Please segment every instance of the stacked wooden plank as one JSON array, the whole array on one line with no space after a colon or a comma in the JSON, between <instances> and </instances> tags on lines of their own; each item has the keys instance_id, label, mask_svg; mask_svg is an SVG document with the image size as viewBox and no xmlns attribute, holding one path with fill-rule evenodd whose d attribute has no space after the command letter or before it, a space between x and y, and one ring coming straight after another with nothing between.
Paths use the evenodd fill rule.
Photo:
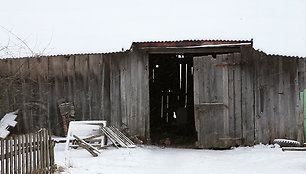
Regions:
<instances>
[{"instance_id":1,"label":"stacked wooden plank","mask_svg":"<svg viewBox=\"0 0 306 174\"><path fill-rule=\"evenodd\" d=\"M119 148L119 146L126 148L133 148L137 146L126 136L115 127L114 126L110 126L108 127L102 127L101 129L102 131L116 147Z\"/></svg>"}]
</instances>

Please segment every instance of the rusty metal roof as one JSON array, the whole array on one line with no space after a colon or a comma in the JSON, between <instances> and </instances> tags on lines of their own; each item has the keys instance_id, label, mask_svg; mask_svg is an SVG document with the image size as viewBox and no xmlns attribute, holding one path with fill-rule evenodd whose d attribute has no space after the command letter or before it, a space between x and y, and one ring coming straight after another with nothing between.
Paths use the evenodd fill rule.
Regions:
<instances>
[{"instance_id":1,"label":"rusty metal roof","mask_svg":"<svg viewBox=\"0 0 306 174\"><path fill-rule=\"evenodd\" d=\"M222 45L241 44L253 45L253 39L249 40L187 40L169 41L158 41L140 42L133 42L131 48L136 47L148 48L155 47L165 48L168 47L192 47L205 46L212 45L210 46Z\"/></svg>"}]
</instances>

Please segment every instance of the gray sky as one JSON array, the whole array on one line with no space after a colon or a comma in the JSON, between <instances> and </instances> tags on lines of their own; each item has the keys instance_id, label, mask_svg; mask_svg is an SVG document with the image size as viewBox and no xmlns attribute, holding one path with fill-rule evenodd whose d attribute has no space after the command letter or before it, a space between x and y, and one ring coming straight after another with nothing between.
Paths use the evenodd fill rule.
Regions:
<instances>
[{"instance_id":1,"label":"gray sky","mask_svg":"<svg viewBox=\"0 0 306 174\"><path fill-rule=\"evenodd\" d=\"M128 49L133 41L175 40L192 39L254 39L254 47L269 53L274 53L306 57L306 0L300 0L211 0L207 1L187 0L178 0L172 1L160 0L148 1L134 0L128 1L68 0L54 0L50 1L34 0L23 1L19 0L9 0L2 3L0 7L0 25L22 38L35 52L40 52L46 48L45 54L86 53L119 51L123 48ZM18 45L18 40L4 29L0 27L0 46L9 43Z\"/></svg>"}]
</instances>

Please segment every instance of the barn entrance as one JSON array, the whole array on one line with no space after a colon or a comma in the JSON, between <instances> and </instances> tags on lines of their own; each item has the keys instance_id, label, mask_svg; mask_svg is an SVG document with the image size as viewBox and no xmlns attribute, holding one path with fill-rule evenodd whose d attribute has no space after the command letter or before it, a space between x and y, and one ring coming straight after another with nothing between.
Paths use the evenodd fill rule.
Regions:
<instances>
[{"instance_id":1,"label":"barn entrance","mask_svg":"<svg viewBox=\"0 0 306 174\"><path fill-rule=\"evenodd\" d=\"M186 54L149 54L149 68L150 72L149 76L150 100L150 130L151 140L153 144L178 146L182 146L194 145L196 138L194 115L194 106L193 83L193 56Z\"/></svg>"}]
</instances>

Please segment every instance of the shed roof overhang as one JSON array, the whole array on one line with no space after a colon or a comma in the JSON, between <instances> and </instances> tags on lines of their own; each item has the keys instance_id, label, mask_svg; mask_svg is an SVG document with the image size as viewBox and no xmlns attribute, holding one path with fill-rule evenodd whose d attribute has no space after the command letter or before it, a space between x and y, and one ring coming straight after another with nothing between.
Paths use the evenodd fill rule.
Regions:
<instances>
[{"instance_id":1,"label":"shed roof overhang","mask_svg":"<svg viewBox=\"0 0 306 174\"><path fill-rule=\"evenodd\" d=\"M131 47L131 50L135 49L143 50L149 53L150 54L177 54L192 53L196 54L199 53L224 53L239 52L241 47L252 47L253 43L253 41L252 40L248 41L227 41L207 40L193 41L187 40L185 41L176 41L154 42L134 42Z\"/></svg>"}]
</instances>

